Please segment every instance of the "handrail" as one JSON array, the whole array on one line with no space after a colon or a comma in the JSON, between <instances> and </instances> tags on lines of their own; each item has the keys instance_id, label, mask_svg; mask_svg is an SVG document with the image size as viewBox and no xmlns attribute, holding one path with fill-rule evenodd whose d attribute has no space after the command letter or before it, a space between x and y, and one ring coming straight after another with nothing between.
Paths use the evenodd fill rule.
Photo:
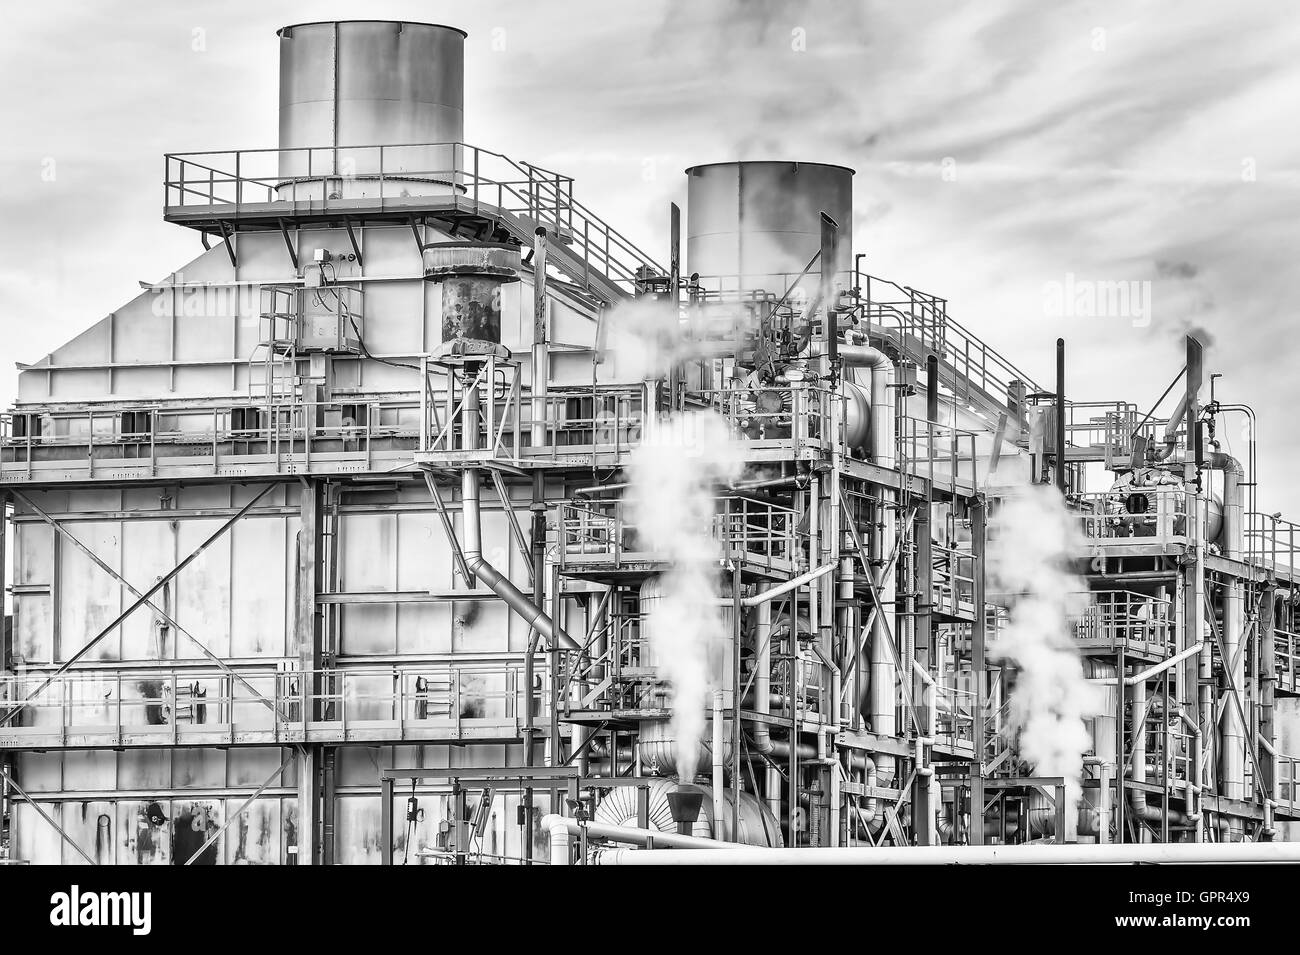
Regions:
<instances>
[{"instance_id":1,"label":"handrail","mask_svg":"<svg viewBox=\"0 0 1300 955\"><path fill-rule=\"evenodd\" d=\"M323 670L277 669L274 659L265 665L241 668L239 676L274 700L273 711L254 705L257 699L229 673L199 666L65 671L28 698L32 683L44 683L44 671L0 677L0 713L6 702L25 701L22 719L0 731L14 745L70 734L146 743L170 732L174 740L195 734L239 741L242 732L285 734L334 725L343 730L370 721L418 725L439 720L456 725L477 720L522 724L525 708L547 700L547 686L528 688L523 679L525 661L363 665Z\"/></svg>"},{"instance_id":2,"label":"handrail","mask_svg":"<svg viewBox=\"0 0 1300 955\"><path fill-rule=\"evenodd\" d=\"M462 196L475 207L494 197L499 211L533 220L522 224L530 232L535 222L560 236L567 248L557 250L557 263L570 253L578 257L582 274L573 278L592 291L593 270L629 292L646 270L661 276L666 272L651 256L572 196L573 178L525 161L517 161L499 152L460 142L405 144L364 144L351 146L270 148L165 154L164 207L172 215L192 209L214 210L231 205L237 214L252 203L294 203L311 199L314 208L329 208L331 203L356 201L321 189L299 189L299 185L338 180L381 183L378 194L364 197L381 208L393 198L384 194L384 180L444 182L454 195ZM385 169L385 158L404 153L418 160L446 156L449 167L432 169L392 169ZM372 153L377 172L340 172L335 168L336 156ZM306 156L306 174L281 172ZM319 153L330 157L322 169L312 171L313 157ZM485 159L498 164L499 170L485 167ZM273 158L274 169L254 169L257 165L268 166Z\"/></svg>"}]
</instances>

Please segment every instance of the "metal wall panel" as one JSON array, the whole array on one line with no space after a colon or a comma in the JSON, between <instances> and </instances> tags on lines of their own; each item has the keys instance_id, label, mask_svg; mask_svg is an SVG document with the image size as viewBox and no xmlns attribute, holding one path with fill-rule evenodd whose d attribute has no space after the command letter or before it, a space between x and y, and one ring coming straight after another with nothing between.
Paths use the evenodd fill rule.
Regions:
<instances>
[{"instance_id":1,"label":"metal wall panel","mask_svg":"<svg viewBox=\"0 0 1300 955\"><path fill-rule=\"evenodd\" d=\"M78 548L65 542L59 542L59 588L56 597L58 609L58 660L65 660L83 647L119 614L123 607L120 585L113 577L98 566ZM114 570L121 570L121 523L109 522L79 522L68 527L71 533ZM120 659L121 633L113 632L99 640L87 655L86 659L104 661Z\"/></svg>"},{"instance_id":2,"label":"metal wall panel","mask_svg":"<svg viewBox=\"0 0 1300 955\"><path fill-rule=\"evenodd\" d=\"M221 656L230 656L231 582L231 539L227 533L216 540L175 578L176 619L181 625L204 641L211 651ZM183 555L188 555L199 547L223 522L218 519L189 519L178 524L178 550ZM177 658L197 658L202 656L189 640L182 640L177 648Z\"/></svg>"}]
</instances>

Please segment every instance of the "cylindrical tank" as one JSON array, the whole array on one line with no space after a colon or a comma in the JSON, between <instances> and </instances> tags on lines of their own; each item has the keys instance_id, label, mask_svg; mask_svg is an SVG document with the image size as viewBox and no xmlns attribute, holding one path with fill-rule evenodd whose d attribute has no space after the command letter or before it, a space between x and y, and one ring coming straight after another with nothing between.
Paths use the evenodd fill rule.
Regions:
<instances>
[{"instance_id":1,"label":"cylindrical tank","mask_svg":"<svg viewBox=\"0 0 1300 955\"><path fill-rule=\"evenodd\" d=\"M463 31L451 27L422 23L367 20L307 23L280 29L279 170L282 179L321 181L321 187L352 197L360 189L364 196L381 194L376 183L382 172L385 195L428 195L433 186L449 189L463 132ZM292 197L298 199L314 198L308 184L298 181Z\"/></svg>"},{"instance_id":2,"label":"cylindrical tank","mask_svg":"<svg viewBox=\"0 0 1300 955\"><path fill-rule=\"evenodd\" d=\"M701 838L720 838L755 846L782 847L783 841L779 825L767 807L751 793L741 792L739 805L739 838L733 838L731 823L732 792L728 789L724 794L726 809L719 834L714 831L712 789L706 785L695 785L703 794L701 809L689 835ZM604 825L637 827L637 789L633 786L617 786L597 806L592 821ZM667 777L651 777L644 781L649 784L648 803L649 829L667 833L677 832L667 795L682 787L678 779Z\"/></svg>"},{"instance_id":3,"label":"cylindrical tank","mask_svg":"<svg viewBox=\"0 0 1300 955\"><path fill-rule=\"evenodd\" d=\"M690 271L699 273L706 290L764 290L779 296L787 290L820 247L822 211L836 221L841 234L836 265L842 287L849 287L852 264L852 168L828 164L779 161L757 161L707 164L688 168L687 263ZM819 279L819 269L816 265L801 285L811 297Z\"/></svg>"},{"instance_id":4,"label":"cylindrical tank","mask_svg":"<svg viewBox=\"0 0 1300 955\"><path fill-rule=\"evenodd\" d=\"M424 251L426 279L436 282L442 286L441 323L443 344L454 342L500 345L501 339L502 285L518 280L521 259L519 246L500 243L472 242L445 242L427 246Z\"/></svg>"}]
</instances>

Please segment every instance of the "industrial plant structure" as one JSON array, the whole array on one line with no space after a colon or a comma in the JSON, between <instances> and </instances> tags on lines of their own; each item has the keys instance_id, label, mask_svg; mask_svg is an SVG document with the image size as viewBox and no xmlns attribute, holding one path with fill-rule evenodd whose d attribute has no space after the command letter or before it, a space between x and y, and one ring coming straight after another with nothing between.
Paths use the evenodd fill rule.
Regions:
<instances>
[{"instance_id":1,"label":"industrial plant structure","mask_svg":"<svg viewBox=\"0 0 1300 955\"><path fill-rule=\"evenodd\" d=\"M22 372L0 443L0 576L13 595L0 679L1 840L11 861L110 864L262 864L614 862L633 854L612 846L894 847L1272 841L1300 814L1287 735L1297 685L1297 525L1255 511L1256 464L1221 451L1215 430L1250 409L1217 401L1196 340L1165 412L1147 414L1148 393L1101 404L1069 400L1062 351L1056 381L1038 384L948 315L946 300L862 272L852 246L852 169L812 162L732 162L688 168L684 260L677 207L664 210L667 258L657 262L583 204L568 176L462 142L463 32L443 25L358 20L282 28L278 147L165 157L164 219L199 233L205 252ZM1033 485L1053 486L1073 528L1079 608L1068 626L1080 679L1097 691L1077 769L1044 776L1023 754L1015 705L1019 668L997 648L1020 595L991 586L987 556L1002 499ZM672 456L664 422L695 413L725 420L744 473L715 487L705 526L718 625L698 760L684 765L657 612L672 559L637 520L628 465L642 445Z\"/></svg>"}]
</instances>

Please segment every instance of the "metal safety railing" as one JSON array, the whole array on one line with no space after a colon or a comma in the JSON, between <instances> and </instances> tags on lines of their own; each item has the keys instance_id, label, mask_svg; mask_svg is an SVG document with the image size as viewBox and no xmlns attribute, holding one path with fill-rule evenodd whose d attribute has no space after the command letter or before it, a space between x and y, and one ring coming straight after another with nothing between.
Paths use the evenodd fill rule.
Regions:
<instances>
[{"instance_id":1,"label":"metal safety railing","mask_svg":"<svg viewBox=\"0 0 1300 955\"><path fill-rule=\"evenodd\" d=\"M1275 793L1273 797L1280 806L1293 814L1300 814L1300 762L1300 757L1278 753L1273 756L1275 768Z\"/></svg>"},{"instance_id":2,"label":"metal safety railing","mask_svg":"<svg viewBox=\"0 0 1300 955\"><path fill-rule=\"evenodd\" d=\"M11 747L92 744L131 745L259 743L319 739L397 739L427 736L454 738L506 731L522 723L530 704L535 714L544 712L549 700L542 681L531 689L524 683L524 662L503 663L427 664L383 667L365 666L316 671L253 669L230 671L191 668L73 671L57 675L46 685L47 675L37 672L0 678L0 717L14 714L0 729L0 744Z\"/></svg>"},{"instance_id":3,"label":"metal safety railing","mask_svg":"<svg viewBox=\"0 0 1300 955\"><path fill-rule=\"evenodd\" d=\"M1138 406L1127 402L1116 401L1112 402L1067 402L1066 440L1068 445L1082 449L1091 448L1108 467L1128 465L1133 451L1135 436L1143 436L1151 443L1165 424L1164 420L1154 419L1143 422Z\"/></svg>"},{"instance_id":4,"label":"metal safety railing","mask_svg":"<svg viewBox=\"0 0 1300 955\"><path fill-rule=\"evenodd\" d=\"M973 690L961 688L970 685L969 672L965 675L948 673L940 675L936 682L934 696L936 708L935 723L937 735L950 745L974 745L977 697Z\"/></svg>"},{"instance_id":5,"label":"metal safety railing","mask_svg":"<svg viewBox=\"0 0 1300 955\"><path fill-rule=\"evenodd\" d=\"M785 448L797 456L806 449L830 450L837 440L842 444L846 407L842 394L802 384L783 387L716 389L689 392L686 397L686 407L709 408L730 422L740 440L761 447Z\"/></svg>"},{"instance_id":6,"label":"metal safety railing","mask_svg":"<svg viewBox=\"0 0 1300 955\"><path fill-rule=\"evenodd\" d=\"M1080 647L1114 649L1124 646L1131 650L1161 654L1172 653L1175 648L1173 600L1121 590L1090 592L1087 596L1089 602L1080 616L1073 620L1074 639Z\"/></svg>"},{"instance_id":7,"label":"metal safety railing","mask_svg":"<svg viewBox=\"0 0 1300 955\"><path fill-rule=\"evenodd\" d=\"M973 601L976 570L975 556L968 550L962 548L933 545L931 558L933 589L933 610L937 613L963 618L974 617Z\"/></svg>"},{"instance_id":8,"label":"metal safety railing","mask_svg":"<svg viewBox=\"0 0 1300 955\"><path fill-rule=\"evenodd\" d=\"M1130 488L1078 495L1076 499L1084 532L1089 539L1100 540L1135 539L1158 544L1186 543L1195 533L1188 520L1192 497L1185 491L1175 487L1154 486Z\"/></svg>"},{"instance_id":9,"label":"metal safety railing","mask_svg":"<svg viewBox=\"0 0 1300 955\"><path fill-rule=\"evenodd\" d=\"M958 483L976 487L979 479L975 432L930 422L908 416L899 416L896 421L897 433L897 446L901 467L904 472L924 479L938 486L953 489Z\"/></svg>"},{"instance_id":10,"label":"metal safety railing","mask_svg":"<svg viewBox=\"0 0 1300 955\"><path fill-rule=\"evenodd\" d=\"M1030 393L1044 390L1025 373L947 314L945 299L859 271L856 275L857 299L862 320L868 333L890 338L896 335L907 352L907 338L932 351L954 372L953 389L958 399L967 403L988 395L1004 409L1011 394L1011 382L1022 381ZM910 354L911 359L924 363L924 355Z\"/></svg>"},{"instance_id":11,"label":"metal safety railing","mask_svg":"<svg viewBox=\"0 0 1300 955\"><path fill-rule=\"evenodd\" d=\"M657 552L638 530L635 520L635 509L626 498L561 504L559 514L557 560L561 568L596 563L646 562L667 559L667 555ZM715 500L716 508L711 527L711 536L718 542L720 555L738 555L748 564L773 570L792 571L802 558L801 536L798 530L798 515L793 509L743 496L721 494Z\"/></svg>"},{"instance_id":12,"label":"metal safety railing","mask_svg":"<svg viewBox=\"0 0 1300 955\"><path fill-rule=\"evenodd\" d=\"M1300 524L1283 518L1278 514L1267 514L1251 512L1246 515L1245 526L1246 559L1253 563L1287 575L1294 575L1300 571Z\"/></svg>"},{"instance_id":13,"label":"metal safety railing","mask_svg":"<svg viewBox=\"0 0 1300 955\"><path fill-rule=\"evenodd\" d=\"M449 201L486 214L502 213L519 218L528 232L539 225L548 229L565 244L556 254L575 256L581 282L601 275L629 294L646 273L665 274L651 257L573 197L573 178L466 143L337 146L175 153L165 155L164 206L168 216L207 213L228 218L285 215L284 208L350 212L408 208L426 201L441 187Z\"/></svg>"},{"instance_id":14,"label":"metal safety railing","mask_svg":"<svg viewBox=\"0 0 1300 955\"><path fill-rule=\"evenodd\" d=\"M0 472L29 471L42 462L54 462L61 472L77 471L93 478L98 469L136 467L150 473L167 465L208 466L214 469L231 460L260 456L272 459L278 467L307 467L315 455L343 453L367 462L372 452L385 448L415 449L419 435L419 404L414 400L370 400L321 402L294 400L270 406L262 395L243 403L198 403L166 407L112 404L74 410L16 414L0 416Z\"/></svg>"},{"instance_id":15,"label":"metal safety railing","mask_svg":"<svg viewBox=\"0 0 1300 955\"><path fill-rule=\"evenodd\" d=\"M518 364L490 357L459 366L445 358L424 357L421 361L423 387L420 404L420 453L428 458L441 457L448 460L495 459L516 463L583 456L607 456L629 451L639 443L643 428L643 389L639 386L552 387L544 397L524 396ZM477 408L477 435L465 435L465 409L471 400Z\"/></svg>"},{"instance_id":16,"label":"metal safety railing","mask_svg":"<svg viewBox=\"0 0 1300 955\"><path fill-rule=\"evenodd\" d=\"M1300 692L1300 634L1287 629L1274 628L1274 669L1279 689L1293 693Z\"/></svg>"}]
</instances>

